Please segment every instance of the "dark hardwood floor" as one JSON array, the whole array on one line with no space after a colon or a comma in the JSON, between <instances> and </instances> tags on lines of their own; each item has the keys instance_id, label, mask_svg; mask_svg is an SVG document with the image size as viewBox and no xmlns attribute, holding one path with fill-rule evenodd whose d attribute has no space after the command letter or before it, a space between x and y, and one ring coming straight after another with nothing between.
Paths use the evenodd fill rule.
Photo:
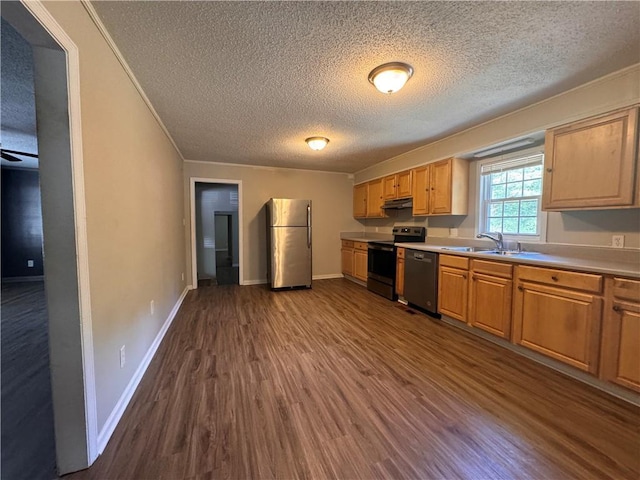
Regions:
<instances>
[{"instance_id":1,"label":"dark hardwood floor","mask_svg":"<svg viewBox=\"0 0 640 480\"><path fill-rule=\"evenodd\" d=\"M64 479L297 479L371 479L375 478L460 479L516 478L521 479L638 479L640 473L639 410L634 407L506 350L420 314L410 315L405 309L344 279L314 281L313 289L273 292L262 286L218 286L190 292L110 442L92 468Z\"/></svg>"},{"instance_id":2,"label":"dark hardwood floor","mask_svg":"<svg viewBox=\"0 0 640 480\"><path fill-rule=\"evenodd\" d=\"M56 466L49 359L48 326L44 287L44 282L3 283L1 290L1 332L1 454L0 473L2 480L50 480L56 477Z\"/></svg>"}]
</instances>

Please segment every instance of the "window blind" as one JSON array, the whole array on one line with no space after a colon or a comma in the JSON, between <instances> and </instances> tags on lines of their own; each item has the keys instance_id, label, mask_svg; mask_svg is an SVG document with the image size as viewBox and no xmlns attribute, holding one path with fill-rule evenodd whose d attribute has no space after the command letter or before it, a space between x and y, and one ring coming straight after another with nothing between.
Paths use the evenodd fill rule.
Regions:
<instances>
[{"instance_id":1,"label":"window blind","mask_svg":"<svg viewBox=\"0 0 640 480\"><path fill-rule=\"evenodd\" d=\"M536 154L518 158L512 160L498 161L482 165L481 168L481 175L487 175L493 173L501 172L509 170L542 164L543 160L543 154Z\"/></svg>"}]
</instances>

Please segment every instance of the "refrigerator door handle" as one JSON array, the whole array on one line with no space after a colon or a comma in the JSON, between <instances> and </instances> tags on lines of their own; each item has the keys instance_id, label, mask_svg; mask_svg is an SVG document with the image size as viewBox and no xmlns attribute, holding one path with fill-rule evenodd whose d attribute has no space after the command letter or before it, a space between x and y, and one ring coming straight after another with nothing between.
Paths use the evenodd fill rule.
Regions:
<instances>
[{"instance_id":1,"label":"refrigerator door handle","mask_svg":"<svg viewBox=\"0 0 640 480\"><path fill-rule=\"evenodd\" d=\"M308 248L311 248L311 205L307 204L307 238Z\"/></svg>"}]
</instances>

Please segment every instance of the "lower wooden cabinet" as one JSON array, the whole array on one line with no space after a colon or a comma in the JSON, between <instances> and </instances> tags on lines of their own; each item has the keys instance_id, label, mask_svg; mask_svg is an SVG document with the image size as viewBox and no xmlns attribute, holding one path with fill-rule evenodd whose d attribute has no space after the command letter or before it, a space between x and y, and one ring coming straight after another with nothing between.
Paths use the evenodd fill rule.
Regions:
<instances>
[{"instance_id":1,"label":"lower wooden cabinet","mask_svg":"<svg viewBox=\"0 0 640 480\"><path fill-rule=\"evenodd\" d=\"M512 274L513 266L505 263L483 261L474 259L472 262L469 295L469 315L468 320L470 325L506 339L510 339L512 312L512 293L513 287Z\"/></svg>"},{"instance_id":2,"label":"lower wooden cabinet","mask_svg":"<svg viewBox=\"0 0 640 480\"><path fill-rule=\"evenodd\" d=\"M627 388L640 392L640 281L621 278L607 279L605 309L603 323L600 377L604 380L610 381Z\"/></svg>"},{"instance_id":3,"label":"lower wooden cabinet","mask_svg":"<svg viewBox=\"0 0 640 480\"><path fill-rule=\"evenodd\" d=\"M438 312L466 323L470 326L509 340L514 343L631 390L640 392L640 280L594 274L492 261L455 255L439 254Z\"/></svg>"},{"instance_id":4,"label":"lower wooden cabinet","mask_svg":"<svg viewBox=\"0 0 640 480\"><path fill-rule=\"evenodd\" d=\"M366 249L364 250L359 249L355 248L354 251L354 263L353 276L358 279L366 282L367 278L368 253ZM366 248L366 242L365 245Z\"/></svg>"},{"instance_id":5,"label":"lower wooden cabinet","mask_svg":"<svg viewBox=\"0 0 640 480\"><path fill-rule=\"evenodd\" d=\"M440 254L439 259L438 294L438 312L466 323L467 319L468 271L468 258L464 257L445 255Z\"/></svg>"},{"instance_id":6,"label":"lower wooden cabinet","mask_svg":"<svg viewBox=\"0 0 640 480\"><path fill-rule=\"evenodd\" d=\"M342 240L341 256L342 272L344 275L348 275L352 276L353 274L354 254L353 241Z\"/></svg>"},{"instance_id":7,"label":"lower wooden cabinet","mask_svg":"<svg viewBox=\"0 0 640 480\"><path fill-rule=\"evenodd\" d=\"M368 256L368 245L366 242L362 242L349 240L342 240L341 257L342 255L342 273L360 280L366 282L367 278Z\"/></svg>"},{"instance_id":8,"label":"lower wooden cabinet","mask_svg":"<svg viewBox=\"0 0 640 480\"><path fill-rule=\"evenodd\" d=\"M404 285L405 263L405 248L397 248L396 267L396 285L395 289L397 295L402 296L404 295Z\"/></svg>"},{"instance_id":9,"label":"lower wooden cabinet","mask_svg":"<svg viewBox=\"0 0 640 480\"><path fill-rule=\"evenodd\" d=\"M563 283L582 285L585 289L589 285L595 286L601 276L532 267L517 267L516 287L514 295L513 342L592 374L596 374L598 369L601 319L603 299L597 294L563 286ZM529 278L543 281L548 276L554 284L534 283Z\"/></svg>"}]
</instances>

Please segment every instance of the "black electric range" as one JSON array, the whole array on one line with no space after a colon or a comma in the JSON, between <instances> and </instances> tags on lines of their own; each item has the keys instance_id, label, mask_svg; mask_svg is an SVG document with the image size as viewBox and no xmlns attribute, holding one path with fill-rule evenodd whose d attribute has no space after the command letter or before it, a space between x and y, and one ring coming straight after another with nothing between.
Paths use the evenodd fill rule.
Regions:
<instances>
[{"instance_id":1,"label":"black electric range","mask_svg":"<svg viewBox=\"0 0 640 480\"><path fill-rule=\"evenodd\" d=\"M396 273L396 243L403 243L424 242L426 237L426 227L402 226L397 226L392 229L393 235L393 240L383 241L373 241L368 243L368 262L367 285L368 290L393 300L397 298L395 291Z\"/></svg>"}]
</instances>

